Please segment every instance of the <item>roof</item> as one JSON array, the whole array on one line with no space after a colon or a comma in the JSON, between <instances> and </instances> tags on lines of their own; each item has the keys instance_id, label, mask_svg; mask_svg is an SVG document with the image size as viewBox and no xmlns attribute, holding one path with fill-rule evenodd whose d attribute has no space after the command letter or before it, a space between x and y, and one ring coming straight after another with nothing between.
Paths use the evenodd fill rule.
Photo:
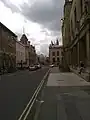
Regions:
<instances>
[{"instance_id":1,"label":"roof","mask_svg":"<svg viewBox=\"0 0 90 120\"><path fill-rule=\"evenodd\" d=\"M18 36L14 33L8 28L3 24L0 22L0 26L4 28L5 29L6 29L15 37L16 37Z\"/></svg>"},{"instance_id":2,"label":"roof","mask_svg":"<svg viewBox=\"0 0 90 120\"><path fill-rule=\"evenodd\" d=\"M22 37L23 38L28 41L28 39L26 35L24 33L21 38L22 41Z\"/></svg>"},{"instance_id":3,"label":"roof","mask_svg":"<svg viewBox=\"0 0 90 120\"><path fill-rule=\"evenodd\" d=\"M16 40L16 42L24 47L25 47L25 45L19 41Z\"/></svg>"},{"instance_id":4,"label":"roof","mask_svg":"<svg viewBox=\"0 0 90 120\"><path fill-rule=\"evenodd\" d=\"M50 49L55 48L63 48L63 46L59 45L50 45L49 47Z\"/></svg>"}]
</instances>

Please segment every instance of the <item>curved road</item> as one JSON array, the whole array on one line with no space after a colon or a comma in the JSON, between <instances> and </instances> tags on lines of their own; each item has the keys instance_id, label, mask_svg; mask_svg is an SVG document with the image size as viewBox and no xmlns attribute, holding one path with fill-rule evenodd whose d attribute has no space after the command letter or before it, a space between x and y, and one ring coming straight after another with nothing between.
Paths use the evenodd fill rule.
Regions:
<instances>
[{"instance_id":1,"label":"curved road","mask_svg":"<svg viewBox=\"0 0 90 120\"><path fill-rule=\"evenodd\" d=\"M17 72L13 74L7 75L2 76L0 82L0 119L3 120L17 120L23 111L33 94L40 82L41 81L48 70L48 68L43 68L37 71L31 72L27 71Z\"/></svg>"}]
</instances>

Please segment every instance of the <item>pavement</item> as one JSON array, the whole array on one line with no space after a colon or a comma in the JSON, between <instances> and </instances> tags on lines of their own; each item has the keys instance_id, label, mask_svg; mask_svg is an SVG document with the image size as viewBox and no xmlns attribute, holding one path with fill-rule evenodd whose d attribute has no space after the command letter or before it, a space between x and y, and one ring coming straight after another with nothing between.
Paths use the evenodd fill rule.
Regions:
<instances>
[{"instance_id":1,"label":"pavement","mask_svg":"<svg viewBox=\"0 0 90 120\"><path fill-rule=\"evenodd\" d=\"M42 99L44 102L40 108L38 118L38 120L90 120L90 83L86 81L82 78L75 74L71 72L63 73L58 70L58 68L54 67L56 68L51 68L51 70L50 75L49 75L47 84L43 91L43 94Z\"/></svg>"},{"instance_id":2,"label":"pavement","mask_svg":"<svg viewBox=\"0 0 90 120\"><path fill-rule=\"evenodd\" d=\"M79 74L80 68L75 69L75 68L70 67L70 70L82 78L89 82L90 82L90 73L89 75L90 71L88 67L88 70L87 68L83 70L85 71L81 72L81 74Z\"/></svg>"},{"instance_id":3,"label":"pavement","mask_svg":"<svg viewBox=\"0 0 90 120\"><path fill-rule=\"evenodd\" d=\"M18 120L18 119L22 113L32 96L38 86L40 82L43 78L48 70L47 66L46 68L43 68L36 71L31 72L29 71L23 71L19 72L21 71L12 74L4 75L0 76L0 120Z\"/></svg>"}]
</instances>

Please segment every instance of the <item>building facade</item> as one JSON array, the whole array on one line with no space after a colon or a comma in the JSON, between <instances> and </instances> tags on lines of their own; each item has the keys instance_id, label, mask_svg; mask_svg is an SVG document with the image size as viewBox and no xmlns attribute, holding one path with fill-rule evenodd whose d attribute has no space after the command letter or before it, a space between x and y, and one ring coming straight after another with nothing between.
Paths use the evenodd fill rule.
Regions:
<instances>
[{"instance_id":1,"label":"building facade","mask_svg":"<svg viewBox=\"0 0 90 120\"><path fill-rule=\"evenodd\" d=\"M16 42L17 38L16 34L15 34L4 25L0 22L0 68L4 68L2 69L6 68L7 68L7 69L11 67L15 68L16 66Z\"/></svg>"},{"instance_id":2,"label":"building facade","mask_svg":"<svg viewBox=\"0 0 90 120\"><path fill-rule=\"evenodd\" d=\"M73 66L78 65L78 66L80 65L80 61L83 61L86 67L87 65L87 67L90 66L90 0L73 0L72 3L72 5L70 13L70 20L68 24L70 25L70 41L67 47L66 49L65 47L65 53L68 53L69 55L70 61L69 59L69 64L71 64Z\"/></svg>"},{"instance_id":3,"label":"building facade","mask_svg":"<svg viewBox=\"0 0 90 120\"><path fill-rule=\"evenodd\" d=\"M31 45L30 46L30 64L36 64L37 60L36 49L35 51L35 46Z\"/></svg>"},{"instance_id":4,"label":"building facade","mask_svg":"<svg viewBox=\"0 0 90 120\"><path fill-rule=\"evenodd\" d=\"M24 33L21 38L20 42L25 45L25 57L26 65L27 67L31 65L31 64L35 64L36 62L36 51L34 46L32 45L30 45L30 41L28 41L28 39Z\"/></svg>"},{"instance_id":5,"label":"building facade","mask_svg":"<svg viewBox=\"0 0 90 120\"><path fill-rule=\"evenodd\" d=\"M61 20L63 20L62 23L63 21L62 28L62 35L63 43L63 47L64 49L67 48L70 42L70 23L69 25L70 21L70 14L72 5L72 1L66 0L65 0L64 9L64 18ZM70 61L70 57L68 52L65 52L64 55L65 63L66 61L68 65Z\"/></svg>"},{"instance_id":6,"label":"building facade","mask_svg":"<svg viewBox=\"0 0 90 120\"><path fill-rule=\"evenodd\" d=\"M22 66L25 62L25 45L20 42L21 41L16 41L16 64L18 68L22 63Z\"/></svg>"},{"instance_id":7,"label":"building facade","mask_svg":"<svg viewBox=\"0 0 90 120\"><path fill-rule=\"evenodd\" d=\"M45 63L45 59L46 59L44 54L40 54L39 56L38 54L39 62L39 63L44 65Z\"/></svg>"},{"instance_id":8,"label":"building facade","mask_svg":"<svg viewBox=\"0 0 90 120\"><path fill-rule=\"evenodd\" d=\"M49 49L49 58L50 64L52 64L59 65L57 64L61 63L62 57L62 49L63 51L62 46L54 44L52 44L54 45L50 44Z\"/></svg>"},{"instance_id":9,"label":"building facade","mask_svg":"<svg viewBox=\"0 0 90 120\"><path fill-rule=\"evenodd\" d=\"M25 44L25 62L27 68L29 65L29 48L28 39L26 35L24 34L23 34L20 40L20 41L24 46Z\"/></svg>"}]
</instances>

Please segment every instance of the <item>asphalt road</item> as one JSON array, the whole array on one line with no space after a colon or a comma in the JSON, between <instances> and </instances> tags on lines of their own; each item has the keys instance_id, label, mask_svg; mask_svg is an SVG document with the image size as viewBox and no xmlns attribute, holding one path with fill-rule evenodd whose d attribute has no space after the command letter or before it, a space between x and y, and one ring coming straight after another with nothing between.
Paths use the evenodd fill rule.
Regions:
<instances>
[{"instance_id":1,"label":"asphalt road","mask_svg":"<svg viewBox=\"0 0 90 120\"><path fill-rule=\"evenodd\" d=\"M27 71L19 72L13 74L7 75L2 76L0 80L0 120L17 120L23 111L33 94L40 82L41 81L48 70L48 68L45 68L41 69L35 72L31 72Z\"/></svg>"}]
</instances>

